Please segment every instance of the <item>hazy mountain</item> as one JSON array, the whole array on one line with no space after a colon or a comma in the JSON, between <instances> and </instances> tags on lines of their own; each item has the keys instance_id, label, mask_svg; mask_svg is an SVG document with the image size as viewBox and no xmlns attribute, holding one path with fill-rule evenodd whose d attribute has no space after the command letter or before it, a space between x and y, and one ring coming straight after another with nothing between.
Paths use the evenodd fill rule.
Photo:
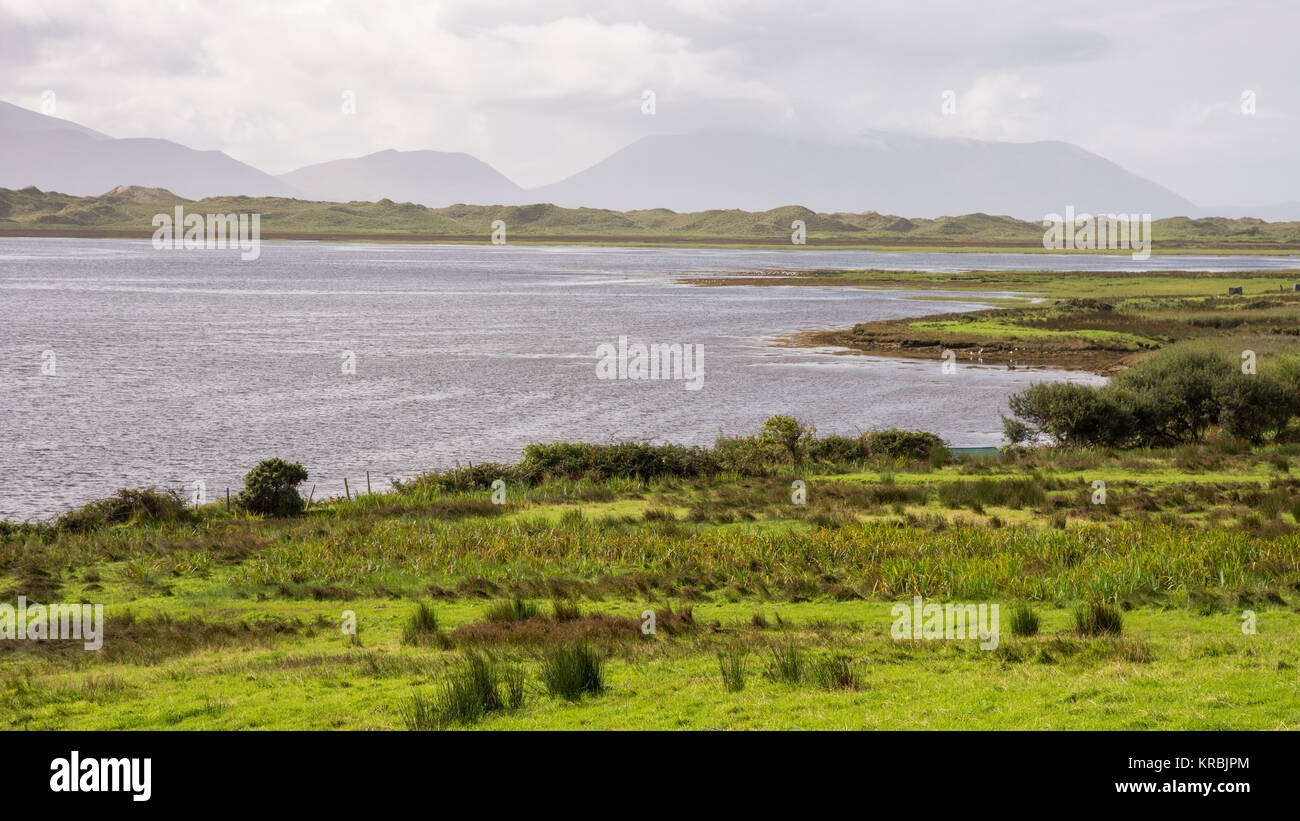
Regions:
<instances>
[{"instance_id":1,"label":"hazy mountain","mask_svg":"<svg viewBox=\"0 0 1300 821\"><path fill-rule=\"evenodd\" d=\"M757 211L795 203L819 211L875 211L923 218L983 211L1035 220L1073 205L1078 212L1149 212L1158 218L1200 211L1193 204L1167 189L1129 173L1112 162L1070 144L1058 142L1009 143L872 133L846 142L816 142L737 132L699 132L688 135L645 137L586 170L557 183L531 190L532 197L567 206L580 205L624 210L662 207L684 212L730 207Z\"/></svg>"},{"instance_id":2,"label":"hazy mountain","mask_svg":"<svg viewBox=\"0 0 1300 821\"><path fill-rule=\"evenodd\" d=\"M464 153L391 150L313 165L274 177L217 151L197 151L164 139L116 139L77 124L0 102L0 187L18 189L29 187L81 196L97 195L120 186L165 189L187 199L236 195L310 198L338 202L392 200L438 208L455 204L506 205L547 202L563 206L627 210L668 209L678 212L743 209L755 213L797 204L823 213L880 213L926 218L983 212L1036 221L1073 205L1078 213L1150 213L1156 218L1179 216L1256 217L1273 221L1300 220L1300 202L1258 207L1203 208L1086 150L1061 142L1013 143L872 133L848 140L801 140L741 132L717 131L643 138L584 171L551 185L525 190L488 165Z\"/></svg>"},{"instance_id":3,"label":"hazy mountain","mask_svg":"<svg viewBox=\"0 0 1300 821\"><path fill-rule=\"evenodd\" d=\"M492 205L520 204L525 200L524 190L487 164L467 154L432 151L399 151L389 149L358 158L344 159L309 166L281 175L279 179L305 192L313 198L341 202L391 200L440 207L461 203Z\"/></svg>"},{"instance_id":4,"label":"hazy mountain","mask_svg":"<svg viewBox=\"0 0 1300 821\"><path fill-rule=\"evenodd\" d=\"M237 194L255 196L296 196L299 192L271 176L218 151L197 151L164 139L115 139L67 121L0 102L0 186L11 188L33 187L77 195L96 195L120 185L165 188L187 198Z\"/></svg>"}]
</instances>

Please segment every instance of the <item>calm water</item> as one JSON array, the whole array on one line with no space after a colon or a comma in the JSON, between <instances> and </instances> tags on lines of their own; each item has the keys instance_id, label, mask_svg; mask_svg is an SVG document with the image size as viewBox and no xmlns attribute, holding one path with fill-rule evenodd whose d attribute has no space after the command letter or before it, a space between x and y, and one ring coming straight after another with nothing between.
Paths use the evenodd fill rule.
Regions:
<instances>
[{"instance_id":1,"label":"calm water","mask_svg":"<svg viewBox=\"0 0 1300 821\"><path fill-rule=\"evenodd\" d=\"M278 455L304 463L319 497L341 492L344 476L357 488L368 469L375 484L463 461L513 460L527 442L561 439L646 439L705 444L721 433L750 433L773 413L793 413L831 434L894 426L933 430L957 445L997 444L1005 396L1029 383L1065 374L971 367L943 376L938 364L776 348L769 340L790 331L980 307L966 302L908 300L902 293L784 287L696 288L672 283L682 271L728 272L761 268L1066 269L1139 267L1128 258L989 254L884 254L861 251L775 251L266 243L256 263L225 251L154 251L148 242L0 238L0 518L42 518L123 487L204 485L210 497L222 496L258 459ZM623 335L632 341L704 345L704 388L690 392L678 381L606 381L595 378L596 348ZM1140 267L1215 270L1295 267L1289 259L1180 257L1149 260ZM355 374L343 373L344 351L355 354Z\"/></svg>"}]
</instances>

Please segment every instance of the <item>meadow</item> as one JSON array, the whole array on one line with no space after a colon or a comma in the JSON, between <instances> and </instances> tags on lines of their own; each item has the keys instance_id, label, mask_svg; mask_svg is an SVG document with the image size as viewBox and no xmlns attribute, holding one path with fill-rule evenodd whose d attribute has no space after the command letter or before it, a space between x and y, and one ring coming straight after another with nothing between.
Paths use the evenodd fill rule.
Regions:
<instances>
[{"instance_id":1,"label":"meadow","mask_svg":"<svg viewBox=\"0 0 1300 821\"><path fill-rule=\"evenodd\" d=\"M380 493L317 501L297 516L264 516L216 503L195 509L165 491L130 492L43 525L5 524L0 542L0 587L6 600L102 602L108 618L103 649L87 653L78 642L0 642L0 724L12 728L388 728L1295 728L1300 711L1300 482L1292 474L1300 444L1253 446L1219 439L1160 451L1009 450L1003 457L953 459L947 452L903 453L888 436L873 441L895 449L837 462L812 446L800 461L734 462L738 447L764 447L760 436L749 444L725 443L693 462L678 451L543 448L514 466L472 466L436 473ZM938 602L999 603L1002 633L994 650L966 640L894 639L892 606L915 596ZM665 468L649 478L616 475L633 455ZM511 477L502 496L487 480L497 473ZM1096 481L1106 484L1105 503L1096 504Z\"/></svg>"}]
</instances>

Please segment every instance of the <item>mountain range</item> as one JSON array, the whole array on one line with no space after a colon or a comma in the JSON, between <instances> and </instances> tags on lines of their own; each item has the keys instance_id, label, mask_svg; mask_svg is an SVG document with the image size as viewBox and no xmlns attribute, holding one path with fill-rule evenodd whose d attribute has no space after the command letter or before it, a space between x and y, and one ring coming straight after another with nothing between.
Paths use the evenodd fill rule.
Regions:
<instances>
[{"instance_id":1,"label":"mountain range","mask_svg":"<svg viewBox=\"0 0 1300 821\"><path fill-rule=\"evenodd\" d=\"M309 165L275 177L218 151L198 151L168 140L144 138L117 139L72 122L0 102L0 187L18 189L29 187L79 196L97 195L121 186L164 189L186 199L241 195L345 202L391 200L438 208L464 203L507 206L546 202L561 206L624 210L668 209L677 212L735 209L762 211L795 204L822 212L880 212L926 218L981 212L1035 220L1073 205L1077 213L1150 213L1156 216L1252 216L1275 220L1300 219L1300 201L1256 208L1204 208L1083 148L1062 142L1011 143L873 132L842 139L807 140L736 131L709 131L642 138L589 168L560 181L525 190L486 163L465 153L384 150L364 156Z\"/></svg>"}]
</instances>

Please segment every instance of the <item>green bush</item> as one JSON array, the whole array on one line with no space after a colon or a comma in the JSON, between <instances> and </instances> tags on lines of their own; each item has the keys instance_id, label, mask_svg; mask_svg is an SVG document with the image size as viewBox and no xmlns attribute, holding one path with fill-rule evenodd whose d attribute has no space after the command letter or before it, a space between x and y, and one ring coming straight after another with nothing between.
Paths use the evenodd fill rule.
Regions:
<instances>
[{"instance_id":1,"label":"green bush","mask_svg":"<svg viewBox=\"0 0 1300 821\"><path fill-rule=\"evenodd\" d=\"M1141 363L1115 376L1109 384L1099 387L1058 383L1037 384L1009 398L1013 419L1004 419L1004 433L1013 444L1030 441L1040 433L1067 447L1165 447L1202 440L1209 429L1218 424L1227 435L1255 443L1281 434L1300 408L1300 367L1287 358L1278 358L1274 374L1243 374L1237 361L1219 354L1191 351L1173 351Z\"/></svg>"},{"instance_id":2,"label":"green bush","mask_svg":"<svg viewBox=\"0 0 1300 821\"><path fill-rule=\"evenodd\" d=\"M790 416L775 415L765 420L759 435L759 443L776 447L784 451L793 464L802 464L809 442L815 438L815 429Z\"/></svg>"},{"instance_id":3,"label":"green bush","mask_svg":"<svg viewBox=\"0 0 1300 821\"><path fill-rule=\"evenodd\" d=\"M76 533L85 533L102 527L132 522L174 523L188 521L193 518L193 513L180 491L173 489L163 489L150 487L141 489L120 489L114 496L93 502L63 514L55 522L55 528Z\"/></svg>"},{"instance_id":4,"label":"green bush","mask_svg":"<svg viewBox=\"0 0 1300 821\"><path fill-rule=\"evenodd\" d=\"M893 429L865 433L860 439L864 453L870 457L885 457L910 461L928 460L937 451L946 451L946 445L940 437L930 432Z\"/></svg>"},{"instance_id":5,"label":"green bush","mask_svg":"<svg viewBox=\"0 0 1300 821\"><path fill-rule=\"evenodd\" d=\"M286 516L300 513L304 507L304 502L297 490L297 485L307 480L309 474L300 464L287 462L279 457L259 462L244 478L244 489L236 496L236 504L243 509L255 513L273 516Z\"/></svg>"}]
</instances>

